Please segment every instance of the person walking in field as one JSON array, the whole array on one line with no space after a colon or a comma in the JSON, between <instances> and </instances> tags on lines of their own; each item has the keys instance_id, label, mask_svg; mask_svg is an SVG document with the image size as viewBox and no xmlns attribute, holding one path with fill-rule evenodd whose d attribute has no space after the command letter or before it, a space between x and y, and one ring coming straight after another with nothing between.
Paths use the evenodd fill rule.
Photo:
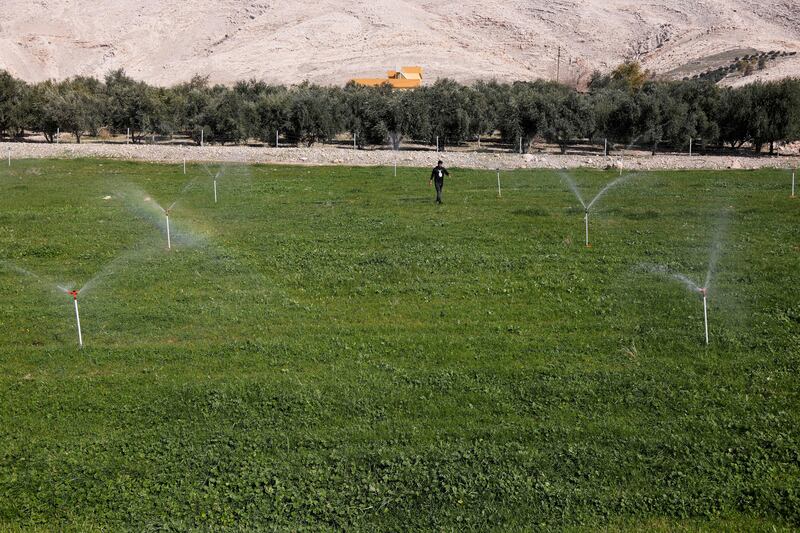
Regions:
<instances>
[{"instance_id":1,"label":"person walking in field","mask_svg":"<svg viewBox=\"0 0 800 533\"><path fill-rule=\"evenodd\" d=\"M449 176L447 169L443 166L443 162L439 159L437 166L433 168L429 182L429 187L432 182L435 186L436 192L436 204L442 204L442 192L444 181L444 176Z\"/></svg>"}]
</instances>

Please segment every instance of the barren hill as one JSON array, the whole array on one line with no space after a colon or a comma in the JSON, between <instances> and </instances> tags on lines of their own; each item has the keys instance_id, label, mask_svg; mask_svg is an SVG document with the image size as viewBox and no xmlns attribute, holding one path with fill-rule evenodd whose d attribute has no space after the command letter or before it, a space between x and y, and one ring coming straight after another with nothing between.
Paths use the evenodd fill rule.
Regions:
<instances>
[{"instance_id":1,"label":"barren hill","mask_svg":"<svg viewBox=\"0 0 800 533\"><path fill-rule=\"evenodd\" d=\"M627 59L639 59L646 68L671 77L694 75L748 53L775 51L800 52L800 9L796 0L768 1L742 0L655 0L645 3L632 0L469 0L458 2L443 0L320 0L313 2L210 0L140 0L136 2L113 0L5 0L0 11L0 68L29 81L83 75L101 76L110 69L123 68L136 78L164 85L186 80L195 74L209 75L213 82L227 82L254 77L271 82L292 83L307 80L329 84L344 84L350 77L375 75L401 64L424 65L427 80L445 76L466 82L483 77L509 80L556 77L558 51L561 46L561 79L585 79L593 69L607 70ZM800 54L776 59L748 79L800 75Z\"/></svg>"}]
</instances>

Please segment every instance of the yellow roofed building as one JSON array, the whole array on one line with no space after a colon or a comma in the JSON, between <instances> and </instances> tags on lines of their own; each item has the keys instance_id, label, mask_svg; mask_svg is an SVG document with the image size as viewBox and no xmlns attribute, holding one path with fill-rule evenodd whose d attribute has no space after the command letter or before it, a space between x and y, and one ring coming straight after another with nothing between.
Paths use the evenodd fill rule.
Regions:
<instances>
[{"instance_id":1,"label":"yellow roofed building","mask_svg":"<svg viewBox=\"0 0 800 533\"><path fill-rule=\"evenodd\" d=\"M410 66L408 67L403 67L399 70L388 70L386 78L358 78L351 80L356 84L364 86L380 86L384 84L389 84L392 88L399 89L413 89L422 86L423 72L422 67L416 66Z\"/></svg>"}]
</instances>

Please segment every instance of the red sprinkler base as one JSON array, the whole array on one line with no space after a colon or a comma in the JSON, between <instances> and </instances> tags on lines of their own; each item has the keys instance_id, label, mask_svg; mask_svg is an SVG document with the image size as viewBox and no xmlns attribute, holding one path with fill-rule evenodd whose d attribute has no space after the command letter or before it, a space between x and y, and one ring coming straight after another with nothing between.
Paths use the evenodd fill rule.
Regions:
<instances>
[{"instance_id":1,"label":"red sprinkler base","mask_svg":"<svg viewBox=\"0 0 800 533\"><path fill-rule=\"evenodd\" d=\"M71 291L69 291L69 294L73 296L74 300L77 300L78 294L79 291L75 290Z\"/></svg>"}]
</instances>

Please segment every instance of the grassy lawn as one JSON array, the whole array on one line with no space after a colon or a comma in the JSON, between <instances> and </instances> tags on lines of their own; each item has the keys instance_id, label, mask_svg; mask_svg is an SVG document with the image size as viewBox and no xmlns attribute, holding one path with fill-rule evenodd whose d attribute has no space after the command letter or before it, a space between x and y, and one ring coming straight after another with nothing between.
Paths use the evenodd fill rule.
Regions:
<instances>
[{"instance_id":1,"label":"grassy lawn","mask_svg":"<svg viewBox=\"0 0 800 533\"><path fill-rule=\"evenodd\" d=\"M0 171L0 529L181 529L190 528L502 529L569 528L769 530L800 527L800 290L800 200L790 200L787 172L657 172L638 175L606 193L590 214L592 248L584 247L583 209L558 171L518 171L502 174L502 198L493 172L452 169L443 206L436 206L424 170L379 168L236 166L174 166L93 160L27 160ZM720 252L709 293L710 347L704 345L702 299L672 276L680 273L702 285L715 242ZM585 199L591 199L615 174L582 170L570 173ZM55 286L78 289L85 348L78 350L72 298ZM167 251L162 210L177 200L170 215L172 249ZM212 175L218 173L219 203L213 204Z\"/></svg>"}]
</instances>

